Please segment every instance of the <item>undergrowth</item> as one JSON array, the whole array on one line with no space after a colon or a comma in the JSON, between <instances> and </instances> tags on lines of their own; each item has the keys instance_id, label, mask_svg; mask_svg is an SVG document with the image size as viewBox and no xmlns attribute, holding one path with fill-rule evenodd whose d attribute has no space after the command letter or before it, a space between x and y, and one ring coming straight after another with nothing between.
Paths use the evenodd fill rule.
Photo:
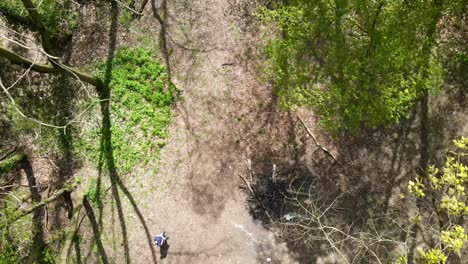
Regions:
<instances>
[{"instance_id":1,"label":"undergrowth","mask_svg":"<svg viewBox=\"0 0 468 264\"><path fill-rule=\"evenodd\" d=\"M87 188L86 192L86 196L91 203L91 204L97 208L101 208L103 204L103 200L105 195L105 193L102 188L99 187L96 179L91 179Z\"/></svg>"},{"instance_id":2,"label":"undergrowth","mask_svg":"<svg viewBox=\"0 0 468 264\"><path fill-rule=\"evenodd\" d=\"M30 214L0 230L0 264L9 264L24 263L24 259L28 256L32 243L33 244L31 231L33 227L32 222L32 215ZM20 202L11 196L14 195L17 197L24 197L28 193L24 190L12 190L12 195L3 197L3 203L0 207L3 216L1 220L6 220L16 212Z\"/></svg>"},{"instance_id":3,"label":"undergrowth","mask_svg":"<svg viewBox=\"0 0 468 264\"><path fill-rule=\"evenodd\" d=\"M166 69L153 56L152 50L140 48L136 49L123 48L117 52L110 66L104 62L99 65L99 75L103 76L107 66L112 68L109 85L111 93L110 105L112 144L112 153L117 167L121 173L128 173L138 166L142 167L150 162L154 164L158 162L160 149L165 145L165 140L168 136L168 127L171 116L170 106L174 100L173 95L175 88L169 81ZM98 165L102 153L100 148L101 128L94 128L89 133L84 143L84 147L88 157Z\"/></svg>"},{"instance_id":4,"label":"undergrowth","mask_svg":"<svg viewBox=\"0 0 468 264\"><path fill-rule=\"evenodd\" d=\"M123 6L124 5L134 10L135 10L135 1L124 0L122 1L121 10L121 14L119 18L119 23L120 21L121 25L128 29L131 25L135 17L135 16L134 12Z\"/></svg>"},{"instance_id":5,"label":"undergrowth","mask_svg":"<svg viewBox=\"0 0 468 264\"><path fill-rule=\"evenodd\" d=\"M78 19L76 13L71 10L72 2L71 0L32 0L33 4L36 6L44 24L51 33L56 34L62 33L69 34L77 28L78 24ZM24 7L20 0L2 0L0 3L0 13L5 17L7 21L25 26L29 28L34 28L33 24Z\"/></svg>"}]
</instances>

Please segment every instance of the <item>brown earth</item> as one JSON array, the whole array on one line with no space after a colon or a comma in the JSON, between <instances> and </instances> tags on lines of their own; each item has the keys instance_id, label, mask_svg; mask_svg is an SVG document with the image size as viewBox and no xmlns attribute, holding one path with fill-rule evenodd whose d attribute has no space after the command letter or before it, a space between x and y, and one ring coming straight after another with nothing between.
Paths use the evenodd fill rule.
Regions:
<instances>
[{"instance_id":1,"label":"brown earth","mask_svg":"<svg viewBox=\"0 0 468 264\"><path fill-rule=\"evenodd\" d=\"M174 116L167 145L162 150L160 163L151 168L137 168L132 175L124 178L125 190L120 193L121 203L113 199L102 210L102 241L108 261L125 264L127 254L132 263L164 262L171 263L281 263L320 263L319 258L326 262L328 252L323 249L323 241L314 245L313 255L299 256L300 245L293 251L272 232L260 220L266 216L254 207L250 196L239 176L249 180L249 160L255 177L269 180L273 172L272 165L277 165L278 174L289 179L296 177L311 178L318 181L321 187L318 191L325 201L332 200L344 191L351 193L340 205L344 211L339 215L341 223L365 229L367 221L372 215L414 210L412 203L398 198L410 178L417 174L420 157L425 154L435 157L431 162L439 161L451 139L466 133L466 111L442 100L435 102L430 101L429 128L430 153L423 153L420 112L415 110L414 117L401 125L382 129L364 131L358 136L344 136L335 141L318 131L317 120L307 111L298 111L307 124L317 135L319 141L330 149L345 166L339 166L314 144L293 112L284 112L277 110L271 86L262 82L257 63L263 60L261 52L262 32L253 15L257 1L231 0L167 1L149 1L142 17L128 29L110 22L109 31L103 30L104 24L90 24L81 35L90 37L77 39L73 46L78 50L88 50L89 56L72 56L72 63L81 64L112 53L112 48L127 44L159 48L162 61L168 66L172 80L180 91L180 99L174 107ZM170 237L167 253L151 245L151 236L166 230ZM288 212L278 207L273 197L266 197L264 201L277 218ZM454 114L451 118L439 116L438 111L448 106ZM159 167L159 174L152 173L154 167ZM118 212L125 215L125 221L121 221ZM381 254L394 254L384 249ZM100 13L91 10L88 15ZM88 232L83 238L92 238ZM447 94L448 102L453 95Z\"/></svg>"},{"instance_id":2,"label":"brown earth","mask_svg":"<svg viewBox=\"0 0 468 264\"><path fill-rule=\"evenodd\" d=\"M127 190L121 197L122 204L106 204L103 210L102 242L109 262L124 263L127 250L132 263L241 263L295 263L285 244L276 240L274 234L266 229L260 221L255 221L249 212L246 191L240 188L243 184L239 176L247 176L247 161L253 155L249 147L257 141L262 129L267 125L272 115L283 116L272 109L272 88L258 81L258 73L254 72L256 59L260 55L257 49L260 36L252 16L255 6L249 1L181 1L148 3L142 18L128 31L120 27L116 43L117 47L126 43L138 43L137 37L142 36L148 44L159 48L162 54L162 60L169 67L172 81L181 92L180 99L175 105L169 140L161 152L160 171L157 175L146 168L136 169L134 173L123 180ZM107 38L106 33L91 26L87 28L98 34L91 38L78 38L73 45L77 50ZM160 251L150 243L151 236L163 231L169 236L167 253ZM73 58L72 63L80 64L94 58L90 55ZM116 212L120 206L125 216L125 225L120 224ZM104 55L106 47L101 45L89 51ZM92 238L89 232L83 238ZM128 242L121 236L128 235ZM122 226L126 227L126 232L122 232Z\"/></svg>"},{"instance_id":3,"label":"brown earth","mask_svg":"<svg viewBox=\"0 0 468 264\"><path fill-rule=\"evenodd\" d=\"M142 17L126 30L106 3L86 1L82 9L83 26L66 49L71 50L70 65L89 65L94 61L108 58L117 48L124 45L147 46L160 49L161 61L170 68L171 79L180 91L180 97L173 109L173 119L167 144L162 150L159 164L135 169L131 175L120 175L122 183L117 193L111 193L108 176L102 182L107 194L105 206L94 211L103 247L96 246L91 224L85 217L80 232L81 242L74 245L73 258L82 263L98 263L99 259L114 263L319 263L319 259L327 259L328 252L317 241L316 250L302 257L275 234L261 220L266 216L252 205L252 199L240 176L250 181L249 160L253 177L271 179L275 165L279 176L311 178L321 183L320 195L332 201L340 192L350 191L350 195L340 206L344 209L339 222L365 226L369 215L382 212L386 214L396 210L408 211L412 204L406 206L398 197L409 179L417 173L419 159L422 155L420 113L416 110L413 118L402 125L385 129L364 131L358 136L343 137L337 140L318 132L317 120L307 111L287 112L277 110L271 86L262 82L258 62L263 60L260 46L262 39L260 28L253 15L258 1L239 0L149 1ZM448 95L437 101L430 101L429 123L430 162L440 162L451 139L468 132L466 100L451 104L458 95ZM314 144L297 118L297 112L317 135L319 142L330 149L345 166L339 166ZM39 182L43 181L40 175L50 175L51 161L48 157L36 158L31 162ZM151 243L151 237L163 231L167 232L169 249L161 251ZM274 200L267 197L264 202L278 218L287 212L277 208ZM85 167L73 174L97 176L97 171ZM66 227L65 216L55 221Z\"/></svg>"}]
</instances>

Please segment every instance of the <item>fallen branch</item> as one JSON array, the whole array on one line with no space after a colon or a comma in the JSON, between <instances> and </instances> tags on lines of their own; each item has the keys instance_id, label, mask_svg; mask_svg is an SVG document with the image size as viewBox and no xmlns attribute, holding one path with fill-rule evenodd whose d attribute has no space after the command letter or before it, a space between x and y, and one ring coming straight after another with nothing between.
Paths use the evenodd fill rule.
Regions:
<instances>
[{"instance_id":1,"label":"fallen branch","mask_svg":"<svg viewBox=\"0 0 468 264\"><path fill-rule=\"evenodd\" d=\"M56 73L60 71L60 69L55 68L50 65L42 64L38 64L4 47L0 45L0 57L3 57L7 59L12 63L20 65L24 67L29 67L33 70L37 72L44 73Z\"/></svg>"},{"instance_id":2,"label":"fallen branch","mask_svg":"<svg viewBox=\"0 0 468 264\"><path fill-rule=\"evenodd\" d=\"M61 251L59 263L62 264L66 264L67 262L68 255L69 255L72 243L80 226L81 220L82 222L83 217L82 216L80 221L80 213L83 206L83 201L84 197L79 200L79 203L74 209L73 215L71 221L70 226L65 239L64 244Z\"/></svg>"},{"instance_id":3,"label":"fallen branch","mask_svg":"<svg viewBox=\"0 0 468 264\"><path fill-rule=\"evenodd\" d=\"M2 229L7 225L14 222L31 213L37 209L42 207L56 200L65 194L71 192L75 189L76 189L79 184L79 182L73 182L75 183L68 184L63 188L54 193L53 195L46 199L34 205L29 208L24 210L20 210L14 213L13 214L10 219L7 219L7 223L0 224L0 229Z\"/></svg>"},{"instance_id":4,"label":"fallen branch","mask_svg":"<svg viewBox=\"0 0 468 264\"><path fill-rule=\"evenodd\" d=\"M334 160L341 166L343 166L329 150L319 143L316 137L313 133L308 127L305 123L303 119L301 118L299 114L297 114L298 119L299 119L309 135L312 137L316 145L320 148L329 156Z\"/></svg>"},{"instance_id":5,"label":"fallen branch","mask_svg":"<svg viewBox=\"0 0 468 264\"><path fill-rule=\"evenodd\" d=\"M263 204L263 203L260 199L256 194L256 193L249 182L243 177L240 175L238 175L244 182L248 188L251 193L258 202L271 222L273 222L273 219L266 208Z\"/></svg>"}]
</instances>

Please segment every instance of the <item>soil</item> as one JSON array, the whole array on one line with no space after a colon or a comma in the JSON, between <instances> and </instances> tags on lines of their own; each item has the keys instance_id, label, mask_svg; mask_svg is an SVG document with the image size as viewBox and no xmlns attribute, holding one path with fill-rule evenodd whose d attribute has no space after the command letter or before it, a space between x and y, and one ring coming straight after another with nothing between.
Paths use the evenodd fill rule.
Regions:
<instances>
[{"instance_id":1,"label":"soil","mask_svg":"<svg viewBox=\"0 0 468 264\"><path fill-rule=\"evenodd\" d=\"M116 46L136 42L138 37L149 38L149 43L159 48L162 54L161 60L169 67L172 81L180 91L180 98L174 108L174 115L167 144L162 150L158 174L151 173L151 169L142 168L123 180L127 191L120 193L122 204L107 204L103 210L103 222L102 239L108 260L113 263L125 263L126 250L132 263L296 263L283 242L276 240L275 235L251 216L247 202L248 195L239 176L247 177L247 161L253 155L249 147L255 143L272 114L282 116L271 108L273 100L271 87L258 81L260 75L253 70L260 51L253 49L252 43L258 43L260 36L252 16L256 6L249 1L191 1L180 0L167 2L148 3L142 17L128 30L121 28ZM164 231L170 237L167 248L160 249L151 244L151 237ZM106 32L97 31L100 37L76 40L73 46L78 49L93 42L105 39ZM79 64L94 57L90 55L72 58L72 63ZM119 224L117 210L123 211L125 222ZM105 53L102 46L89 52ZM84 234L83 238L91 238L91 234Z\"/></svg>"},{"instance_id":2,"label":"soil","mask_svg":"<svg viewBox=\"0 0 468 264\"><path fill-rule=\"evenodd\" d=\"M332 202L340 193L348 192L349 196L341 203L337 221L357 230L366 226L369 215L414 210L405 206L399 196L406 187L408 179L416 174L422 155L435 157L430 163L440 162L451 139L468 131L466 100L454 103L460 96L448 93L446 97L430 103L428 132L429 148L422 148L421 111L416 109L412 119L392 127L362 131L359 136L344 135L336 140L321 132L316 119L309 111L278 111L272 87L262 80L259 63L265 61L261 51L262 31L254 15L259 1L239 0L161 0L149 1L142 16L127 27L122 25L115 12L118 5L114 1L112 9L107 1L83 1L81 26L65 50L70 51L68 64L78 67L109 58L121 46L142 46L159 49L161 62L168 67L171 80L179 91L179 98L173 108L173 121L169 130L170 137L161 152L159 163L137 168L129 175L118 175L118 189L111 185L109 175L103 175L103 188L106 192L104 207L87 211L71 256L78 263L311 263L336 263L323 242L313 242L306 255L301 255L301 245L286 244L267 222L266 206L275 220L287 214L283 201L283 191L294 178L317 184L316 194L326 202ZM64 180L74 175L98 176L95 169L85 166L75 169L70 161L59 166L72 168L73 172L61 169L47 156L35 158L31 163L39 182L47 182L40 175L62 175ZM58 207L49 210L46 226L66 227L68 221ZM297 116L298 113L318 140L341 162L336 162L314 143ZM169 237L167 245L160 249L152 244L152 237L164 231ZM253 198L241 176L258 191L257 199Z\"/></svg>"},{"instance_id":3,"label":"soil","mask_svg":"<svg viewBox=\"0 0 468 264\"><path fill-rule=\"evenodd\" d=\"M245 192L238 188L243 184L238 175L246 175L248 153L246 149L258 132L256 128L261 125L262 117L266 112L259 108L262 102L268 104L271 100L271 88L257 81L256 73L248 70L251 63L247 57L252 39L258 37L249 32L245 20L252 14L239 14L241 6L247 12L254 11L247 1L173 1L167 3L166 42L170 54L168 59L173 81L182 92L182 98L175 107L174 122L170 129L171 138L162 151L159 178L156 182L167 182L167 188L160 192L140 198L139 203L152 205L142 212L148 220L148 229L155 233L165 231L170 237L167 257L161 262L174 263L278 263L294 263L287 251L286 245L275 240L274 235L253 219L248 210ZM132 261L136 263L147 263L151 256L147 249L146 237L137 228L129 241ZM140 22L148 31L158 33L153 26L155 22L153 11L148 8ZM155 6L158 13L163 17L164 5Z\"/></svg>"}]
</instances>

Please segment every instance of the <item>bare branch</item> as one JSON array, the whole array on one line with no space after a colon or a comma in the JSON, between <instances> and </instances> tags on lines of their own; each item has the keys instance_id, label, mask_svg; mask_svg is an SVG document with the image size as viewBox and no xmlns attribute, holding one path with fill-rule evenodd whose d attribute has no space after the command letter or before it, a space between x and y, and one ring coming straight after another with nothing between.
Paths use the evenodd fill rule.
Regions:
<instances>
[{"instance_id":1,"label":"bare branch","mask_svg":"<svg viewBox=\"0 0 468 264\"><path fill-rule=\"evenodd\" d=\"M243 177L241 175L237 175L241 178L248 188L252 195L258 202L271 222L273 222L273 219L267 209L264 205L262 201L260 199L256 194L256 193L249 182Z\"/></svg>"},{"instance_id":2,"label":"bare branch","mask_svg":"<svg viewBox=\"0 0 468 264\"><path fill-rule=\"evenodd\" d=\"M334 160L341 166L343 166L329 150L319 143L316 137L313 133L308 127L303 120L299 114L297 112L297 116L299 120L300 120L302 124L305 128L307 132L313 139L316 145L320 148L329 156Z\"/></svg>"},{"instance_id":3,"label":"bare branch","mask_svg":"<svg viewBox=\"0 0 468 264\"><path fill-rule=\"evenodd\" d=\"M16 102L7 89L4 85L1 78L0 76L0 86L9 99L13 107L20 116L37 124L42 126L54 128L58 129L62 129L66 130L66 129L70 124L75 123L82 122L76 120L80 118L90 109L92 108L95 103L107 100L109 99L97 100L96 100L92 102L80 113L73 119L69 121L63 125L57 125L46 123L37 119L29 117L22 112L16 103Z\"/></svg>"},{"instance_id":4,"label":"bare branch","mask_svg":"<svg viewBox=\"0 0 468 264\"><path fill-rule=\"evenodd\" d=\"M122 2L118 0L113 0L117 3L122 6L126 9L130 11L136 15L141 16L143 15L142 11L139 12L132 8Z\"/></svg>"},{"instance_id":5,"label":"bare branch","mask_svg":"<svg viewBox=\"0 0 468 264\"><path fill-rule=\"evenodd\" d=\"M76 189L79 184L78 182L74 182L74 183L69 184L64 187L56 192L51 196L49 198L45 199L38 203L25 210L20 210L16 212L13 214L11 219L8 219L9 224L10 223L14 222L27 215L31 213L35 210L44 206L56 200L66 193L72 192L75 188ZM0 229L3 229L5 226L5 224L1 224Z\"/></svg>"},{"instance_id":6,"label":"bare branch","mask_svg":"<svg viewBox=\"0 0 468 264\"><path fill-rule=\"evenodd\" d=\"M56 73L60 70L49 65L39 64L35 64L35 62L25 58L18 54L2 46L0 46L0 56L3 57L7 58L9 60L13 63L21 65L25 67L29 67L34 70L38 72L45 73Z\"/></svg>"}]
</instances>

